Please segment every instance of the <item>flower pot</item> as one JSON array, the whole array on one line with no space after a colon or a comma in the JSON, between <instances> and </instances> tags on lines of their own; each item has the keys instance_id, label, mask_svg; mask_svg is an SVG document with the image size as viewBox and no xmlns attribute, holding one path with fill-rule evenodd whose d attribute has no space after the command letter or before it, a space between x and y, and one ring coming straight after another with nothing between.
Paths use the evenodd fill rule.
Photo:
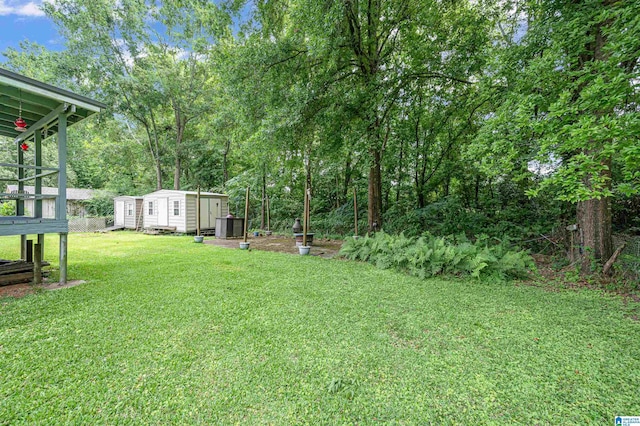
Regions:
<instances>
[{"instance_id":1,"label":"flower pot","mask_svg":"<svg viewBox=\"0 0 640 426\"><path fill-rule=\"evenodd\" d=\"M302 233L295 233L294 235L296 243L297 246L301 246L303 243L303 238L304 234ZM313 240L314 233L307 233L307 240L306 242L308 246L312 246Z\"/></svg>"},{"instance_id":2,"label":"flower pot","mask_svg":"<svg viewBox=\"0 0 640 426\"><path fill-rule=\"evenodd\" d=\"M253 233L254 237L259 237L260 235L259 231L254 231Z\"/></svg>"},{"instance_id":3,"label":"flower pot","mask_svg":"<svg viewBox=\"0 0 640 426\"><path fill-rule=\"evenodd\" d=\"M241 250L247 250L249 248L250 242L240 242L239 245Z\"/></svg>"},{"instance_id":4,"label":"flower pot","mask_svg":"<svg viewBox=\"0 0 640 426\"><path fill-rule=\"evenodd\" d=\"M300 245L301 246L298 246L300 256L301 255L309 255L311 247L312 246L304 246Z\"/></svg>"},{"instance_id":5,"label":"flower pot","mask_svg":"<svg viewBox=\"0 0 640 426\"><path fill-rule=\"evenodd\" d=\"M198 243L202 243L204 238L204 236L194 236L194 242Z\"/></svg>"},{"instance_id":6,"label":"flower pot","mask_svg":"<svg viewBox=\"0 0 640 426\"><path fill-rule=\"evenodd\" d=\"M272 231L265 231L265 235L267 236L271 236L272 235Z\"/></svg>"}]
</instances>

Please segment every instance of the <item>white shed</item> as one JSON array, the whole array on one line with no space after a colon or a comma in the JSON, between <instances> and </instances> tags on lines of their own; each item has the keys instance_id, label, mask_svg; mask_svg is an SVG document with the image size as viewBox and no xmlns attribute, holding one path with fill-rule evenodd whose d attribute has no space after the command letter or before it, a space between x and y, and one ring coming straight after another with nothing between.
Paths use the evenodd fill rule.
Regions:
<instances>
[{"instance_id":1,"label":"white shed","mask_svg":"<svg viewBox=\"0 0 640 426\"><path fill-rule=\"evenodd\" d=\"M143 201L144 229L157 228L175 228L175 232L188 233L196 232L196 202L197 192L193 191L165 190L160 190L144 196ZM200 192L200 224L201 230L215 230L216 218L228 215L228 196L223 194Z\"/></svg>"},{"instance_id":2,"label":"white shed","mask_svg":"<svg viewBox=\"0 0 640 426\"><path fill-rule=\"evenodd\" d=\"M142 229L142 217L143 197L139 196L123 196L114 197L114 226L119 227L123 227L129 229Z\"/></svg>"}]
</instances>

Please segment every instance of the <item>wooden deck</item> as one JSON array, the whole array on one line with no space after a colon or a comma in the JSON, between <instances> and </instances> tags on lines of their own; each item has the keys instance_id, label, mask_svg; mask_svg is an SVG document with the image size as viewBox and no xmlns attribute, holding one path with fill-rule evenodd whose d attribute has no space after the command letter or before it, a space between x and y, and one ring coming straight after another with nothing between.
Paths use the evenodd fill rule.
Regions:
<instances>
[{"instance_id":1,"label":"wooden deck","mask_svg":"<svg viewBox=\"0 0 640 426\"><path fill-rule=\"evenodd\" d=\"M21 216L5 216L0 218L0 236L22 235L56 233L68 233L68 220L61 220L40 218L36 218Z\"/></svg>"},{"instance_id":2,"label":"wooden deck","mask_svg":"<svg viewBox=\"0 0 640 426\"><path fill-rule=\"evenodd\" d=\"M95 232L105 233L115 231L122 230L126 229L124 225L121 226L114 226L108 227L97 231Z\"/></svg>"},{"instance_id":3,"label":"wooden deck","mask_svg":"<svg viewBox=\"0 0 640 426\"><path fill-rule=\"evenodd\" d=\"M21 260L16 261L0 260L0 286L1 286L33 282L34 276L34 263ZM48 262L43 261L41 266L49 266ZM43 276L45 276L47 272L43 271Z\"/></svg>"},{"instance_id":4,"label":"wooden deck","mask_svg":"<svg viewBox=\"0 0 640 426\"><path fill-rule=\"evenodd\" d=\"M151 235L168 234L176 232L177 227L173 226L153 226L145 228L144 233L147 234Z\"/></svg>"}]
</instances>

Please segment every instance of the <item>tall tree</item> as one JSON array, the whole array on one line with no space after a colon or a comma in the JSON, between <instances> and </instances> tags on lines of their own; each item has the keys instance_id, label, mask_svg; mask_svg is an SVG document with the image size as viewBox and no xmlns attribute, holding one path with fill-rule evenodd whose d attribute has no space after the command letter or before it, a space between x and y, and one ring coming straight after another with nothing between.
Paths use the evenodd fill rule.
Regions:
<instances>
[{"instance_id":1,"label":"tall tree","mask_svg":"<svg viewBox=\"0 0 640 426\"><path fill-rule=\"evenodd\" d=\"M442 3L411 0L381 0L365 2L346 0L320 3L308 0L270 1L258 2L257 17L261 25L252 35L257 54L252 55L258 69L265 69L272 89L281 90L283 108L269 108L268 115L289 111L288 116L307 121L315 121L321 140L331 139L331 128L352 129L353 139L346 142L368 168L368 222L370 230L380 229L383 221L383 182L390 178L383 175L384 154L393 131L391 117L398 112L398 105L416 87L432 82L440 90L470 83L481 62L474 53L485 41L482 17L469 2ZM335 119L339 125L330 123Z\"/></svg>"},{"instance_id":2,"label":"tall tree","mask_svg":"<svg viewBox=\"0 0 640 426\"><path fill-rule=\"evenodd\" d=\"M604 262L612 255L611 222L611 199L614 194L637 194L640 190L640 163L637 159L637 134L640 123L638 108L638 87L640 47L640 22L634 2L611 0L592 0L587 2L563 1L525 2L512 19L514 31L496 56L498 72L491 76L499 106L484 128L480 139L489 150L484 152L486 170L511 170L514 164L526 173L528 160L530 170L537 166L543 179L538 187L530 191L531 196L551 191L558 199L575 203L579 229L583 271L590 271L593 260ZM617 182L612 181L612 170L620 166L624 180ZM496 167L495 157L498 153L502 156L500 166ZM476 158L481 151L473 151Z\"/></svg>"},{"instance_id":3,"label":"tall tree","mask_svg":"<svg viewBox=\"0 0 640 426\"><path fill-rule=\"evenodd\" d=\"M130 0L53 0L44 4L43 8L58 26L67 41L67 47L77 58L73 71L79 79L93 82L95 91L119 113L133 120L144 129L148 140L148 150L156 175L156 188L163 188L163 169L168 153L173 153L173 188L179 189L183 156L183 141L189 123L202 117L202 110L206 107L208 68L205 64L211 44L217 35L226 31L231 19L214 3L195 0L180 1ZM173 117L171 125L162 125L167 112ZM165 146L169 135L173 138L173 146Z\"/></svg>"}]
</instances>

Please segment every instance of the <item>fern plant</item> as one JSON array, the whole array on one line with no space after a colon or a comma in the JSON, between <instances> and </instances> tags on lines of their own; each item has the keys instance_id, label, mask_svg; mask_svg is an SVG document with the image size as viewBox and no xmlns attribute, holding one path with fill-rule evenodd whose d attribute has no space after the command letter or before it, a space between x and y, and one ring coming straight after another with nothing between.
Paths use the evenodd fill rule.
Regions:
<instances>
[{"instance_id":1,"label":"fern plant","mask_svg":"<svg viewBox=\"0 0 640 426\"><path fill-rule=\"evenodd\" d=\"M424 279L442 274L480 278L485 277L493 277L503 279L525 277L535 266L531 257L524 251L510 247L507 240L491 240L485 236L481 236L472 243L464 235L439 237L426 233L417 238L408 237L403 234L393 236L382 231L373 235L358 239L347 239L343 245L340 254L347 259L369 262L382 269L393 268Z\"/></svg>"}]
</instances>

